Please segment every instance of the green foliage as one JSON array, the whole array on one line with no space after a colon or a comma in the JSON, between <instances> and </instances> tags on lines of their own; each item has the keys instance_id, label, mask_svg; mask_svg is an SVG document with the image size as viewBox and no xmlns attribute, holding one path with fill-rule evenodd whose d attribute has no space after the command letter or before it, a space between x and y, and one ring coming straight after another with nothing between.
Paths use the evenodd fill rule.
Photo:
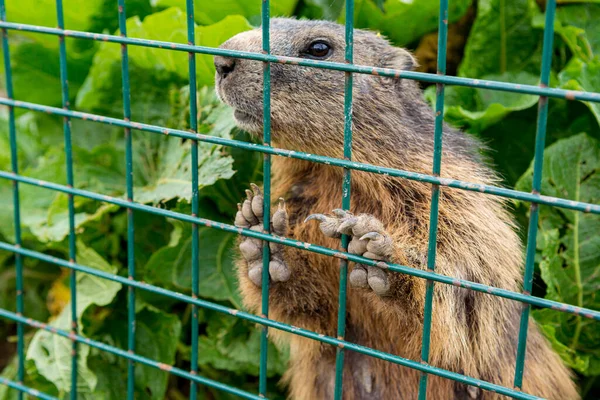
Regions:
<instances>
[{"instance_id":1,"label":"green foliage","mask_svg":"<svg viewBox=\"0 0 600 400\"><path fill-rule=\"evenodd\" d=\"M541 254L540 269L542 278L547 286L546 298L587 308L600 309L600 281L597 277L600 273L600 235L600 215L590 214L542 206L540 210L540 239L537 244ZM542 193L563 198L597 204L600 200L600 147L599 142L583 133L556 142L545 150L544 155ZM567 363L573 368L587 376L600 375L600 323L570 314L553 312L552 310L536 310L536 317L543 325L545 332ZM533 170L531 166L515 187L520 190L526 190L531 187Z\"/></svg>"},{"instance_id":2,"label":"green foliage","mask_svg":"<svg viewBox=\"0 0 600 400\"><path fill-rule=\"evenodd\" d=\"M459 76L535 85L539 82L544 14L535 0L478 0L458 72ZM484 140L490 149L486 152L504 178L504 185L530 191L537 112L535 96L451 86L446 87L445 120ZM545 207L541 207L535 288L546 298L599 310L599 216ZM600 202L600 109L597 104L550 99L542 193L592 203ZM129 45L132 120L184 130L190 127L187 53ZM133 129L134 200L190 215L191 211L191 142ZM559 3L555 24L555 47L550 84L567 89L600 92L600 5L597 1L565 1ZM199 310L199 368L201 375L255 392L258 384L260 333L252 324L208 310ZM191 295L191 225L178 221L134 211L135 233L134 252L138 280ZM119 44L66 38L70 101L79 110L122 119L121 56ZM198 168L201 217L230 223L249 183L262 181L262 154L200 143ZM138 289L136 307L136 351L143 356L189 370L191 355L191 305ZM125 194L125 147L123 129L90 121L72 120L75 187L122 198ZM127 276L127 217L124 209L76 196L77 262L109 273ZM58 40L55 36L9 31L15 98L60 107ZM127 290L119 284L77 273L77 315L82 336L127 349ZM590 320L553 310L534 310L534 316L563 360L580 375L584 395L591 399L595 379L600 375L600 326ZM438 0L355 0L355 26L379 31L396 44L414 49L424 35L437 30ZM18 162L21 174L66 185L62 118L17 109ZM68 196L22 183L20 189L23 247L68 259ZM242 310L233 263L236 235L209 228L199 228L200 298ZM70 329L69 275L56 266L25 257L24 275L26 315L61 329ZM71 341L43 331L27 333L26 384L60 398L69 397ZM196 43L214 48L232 36L260 24L261 1L240 0L215 1L195 0ZM187 44L185 0L127 0L128 36ZM83 344L79 345L78 388L81 398L113 400L126 397L127 360ZM234 128L231 110L219 102L213 89L214 69L211 56L197 54L199 132L219 137L252 140ZM119 34L115 0L65 0L65 25L68 29ZM178 399L188 397L187 381L138 363L136 367L136 399ZM344 0L271 0L271 15L345 20ZM7 0L8 20L54 27L56 22L55 0ZM7 252L0 252L0 307L15 310L15 257ZM0 241L14 241L12 186L0 179ZM275 386L286 366L289 351L268 345L269 398L282 398L283 391ZM11 169L7 117L5 110L0 112L0 170ZM449 24L459 21L475 3L470 0L450 1ZM217 390L199 387L200 398L221 399L233 398ZM3 376L16 379L15 358L0 367ZM527 224L527 205L516 203L516 220ZM0 324L0 339L14 335L14 324ZM16 399L16 392L0 385L0 400ZM435 90L429 87L424 95L433 104Z\"/></svg>"},{"instance_id":3,"label":"green foliage","mask_svg":"<svg viewBox=\"0 0 600 400\"><path fill-rule=\"evenodd\" d=\"M355 28L367 28L377 30L386 36L395 44L399 46L405 46L412 43L425 34L436 30L438 25L439 1L435 0L406 1L396 0L376 1L370 0L356 0L354 14ZM472 1L468 0L449 1L449 22L455 22L466 13ZM345 20L345 12L341 12L339 20L342 24ZM322 4L327 2L318 2Z\"/></svg>"}]
</instances>

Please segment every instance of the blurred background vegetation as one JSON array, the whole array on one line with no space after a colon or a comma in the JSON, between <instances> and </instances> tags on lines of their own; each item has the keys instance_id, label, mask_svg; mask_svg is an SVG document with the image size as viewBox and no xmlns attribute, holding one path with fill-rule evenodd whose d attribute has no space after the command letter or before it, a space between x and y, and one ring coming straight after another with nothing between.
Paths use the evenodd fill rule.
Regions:
<instances>
[{"instance_id":1,"label":"blurred background vegetation","mask_svg":"<svg viewBox=\"0 0 600 400\"><path fill-rule=\"evenodd\" d=\"M448 72L460 76L529 84L538 84L545 5L544 0L450 0ZM489 155L508 187L530 191L537 108L537 97L461 87L447 87L445 119L486 141L491 149ZM600 310L600 216L542 207L534 295ZM600 105L552 99L549 103L548 130L544 162L543 194L592 203L600 203ZM132 120L181 129L189 128L189 99L187 53L129 46ZM553 87L600 92L600 1L558 0L551 82ZM190 144L180 140L134 131L135 201L190 214ZM204 310L200 312L200 374L256 392L259 363L259 332L249 323ZM120 45L66 38L71 102L73 109L122 118ZM190 225L139 212L135 216L135 257L138 277L148 283L190 294ZM438 0L356 0L355 26L380 31L396 45L412 49L421 62L420 71L436 72ZM123 130L89 121L72 120L75 186L119 198L126 191ZM236 204L249 182L261 182L261 155L200 143L201 217L231 223ZM141 355L189 370L190 350L190 306L139 290L137 300L137 349ZM76 196L77 259L81 264L126 276L126 213L120 208ZM61 107L57 36L9 31L15 99ZM586 398L598 398L600 367L600 330L599 323L551 310L534 310L534 316L566 363L574 370ZM19 167L23 175L65 184L65 161L61 117L17 109ZM77 283L81 334L125 349L126 345L126 290L119 284L79 274ZM24 247L68 259L67 196L41 188L20 185ZM27 257L24 262L26 316L69 330L68 271ZM242 308L232 267L233 234L200 228L200 297L235 308ZM61 398L69 392L70 342L48 333L27 330L26 384ZM260 24L260 0L195 0L197 45L216 46L235 34ZM185 0L127 0L128 34L133 37L186 43ZM126 361L81 344L78 387L81 398L118 399L125 398ZM211 56L198 55L199 125L202 133L229 138L250 139L234 128L231 110L217 102L213 88L214 73ZM116 0L64 0L66 29L116 34L118 26ZM136 399L186 399L187 381L139 364L136 369ZM271 0L272 14L343 21L344 0ZM7 20L54 27L57 23L54 0L7 0ZM0 323L0 370L3 377L16 378L15 325L3 319ZM0 251L0 308L15 310L15 255ZM11 183L0 179L0 240L14 242ZM277 386L288 355L269 347L270 398L282 398L286 389ZM0 170L10 170L7 109L0 109ZM514 212L523 228L527 223L528 205L514 202ZM202 399L226 399L231 396L201 386ZM0 385L0 400L15 399L17 393ZM426 99L432 100L435 91L424 86Z\"/></svg>"}]
</instances>

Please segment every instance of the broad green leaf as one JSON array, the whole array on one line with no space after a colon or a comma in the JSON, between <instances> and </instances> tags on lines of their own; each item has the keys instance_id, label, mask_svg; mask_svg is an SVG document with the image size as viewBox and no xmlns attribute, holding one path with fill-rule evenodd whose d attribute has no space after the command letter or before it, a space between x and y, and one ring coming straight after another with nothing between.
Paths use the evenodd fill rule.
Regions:
<instances>
[{"instance_id":1,"label":"broad green leaf","mask_svg":"<svg viewBox=\"0 0 600 400\"><path fill-rule=\"evenodd\" d=\"M59 41L58 36L11 30L9 34L13 86L16 99L54 106L59 106L61 102L61 90L59 66ZM66 29L93 32L101 32L105 29L114 30L118 23L116 16L117 10L116 4L111 0L71 0L63 2L64 25ZM7 0L6 5L8 21L12 22L45 26L54 28L57 24L56 0ZM66 43L69 85L69 95L74 99L90 68L94 52L99 48L99 44L94 41L66 38ZM151 10L147 0L132 0L127 3L128 15L144 15ZM0 62L1 82L0 86L4 87L4 61ZM111 18L103 18L109 14ZM18 113L23 112L17 108ZM4 54L0 54L2 60Z\"/></svg>"},{"instance_id":2,"label":"broad green leaf","mask_svg":"<svg viewBox=\"0 0 600 400\"><path fill-rule=\"evenodd\" d=\"M208 227L199 229L199 260L198 264L200 280L200 295L217 301L228 300L238 309L242 307L238 291L233 261L233 251L237 235ZM192 278L191 272L192 266L192 261L191 257L192 245L191 224L173 221L175 228L172 238L171 243L153 254L145 267L145 281L162 286L166 285L187 293L191 292Z\"/></svg>"},{"instance_id":3,"label":"broad green leaf","mask_svg":"<svg viewBox=\"0 0 600 400\"><path fill-rule=\"evenodd\" d=\"M600 4L595 4L587 3L585 4L574 5L563 7L559 7L556 12L556 20L560 22L563 28L566 28L580 36L585 35L583 44L590 46L589 50L596 56L600 56L600 26L598 22L600 19Z\"/></svg>"},{"instance_id":4,"label":"broad green leaf","mask_svg":"<svg viewBox=\"0 0 600 400\"><path fill-rule=\"evenodd\" d=\"M134 198L138 203L164 203L174 198L190 200L192 191L191 176L191 142L147 132L134 132ZM92 142L97 144L90 149L73 146L75 187L121 198L125 191L125 157L121 132L115 137L114 128L85 121L81 124L73 124L74 143ZM43 242L61 242L69 232L67 195L46 189L29 185L21 185L21 201L22 225L27 228L26 234L31 234ZM24 124L18 133L19 143L24 143L24 156L36 164L22 170L25 175L61 184L66 184L65 168L66 164L62 141L62 128L55 134L59 139L54 142L44 138L46 132L33 123ZM214 91L203 88L199 93L199 131L210 135L228 138L234 126L231 109L217 101ZM219 146L200 142L198 156L199 189L205 188L220 180L230 178L234 173L232 167L233 159L223 154ZM164 124L181 129L187 129L188 118L189 90L173 90L162 111L149 118L161 118ZM104 213L114 210L115 206L96 203L82 197L76 197L75 226L79 228L102 217ZM0 225L0 232L12 241L13 235L13 205L11 184L0 180L0 216L11 223ZM5 168L9 168L9 151L3 147L0 151L0 160L4 160ZM0 131L0 142L8 143L7 132ZM95 135L103 136L110 141L101 144ZM35 142L51 143L49 150ZM98 131L93 130L94 125L98 127ZM43 117L40 122L47 123Z\"/></svg>"},{"instance_id":5,"label":"broad green leaf","mask_svg":"<svg viewBox=\"0 0 600 400\"><path fill-rule=\"evenodd\" d=\"M417 1L395 0L387 0L383 2L371 0L356 0L354 11L355 28L370 28L378 31L387 37L397 46L405 46L414 42L425 34L436 30L438 26L439 0L421 0ZM457 0L449 2L448 18L450 23L457 21L465 14L471 4L471 0ZM345 12L341 12L339 20L342 24L345 20Z\"/></svg>"},{"instance_id":6,"label":"broad green leaf","mask_svg":"<svg viewBox=\"0 0 600 400\"><path fill-rule=\"evenodd\" d=\"M464 57L459 68L459 75L472 78L480 78L485 75L494 74L502 74L508 71L518 72L523 71L538 75L541 57L541 32L533 28L531 19L539 11L534 0L478 0L476 19L471 29L464 52Z\"/></svg>"},{"instance_id":7,"label":"broad green leaf","mask_svg":"<svg viewBox=\"0 0 600 400\"><path fill-rule=\"evenodd\" d=\"M562 89L575 90L600 93L600 56L598 56L586 63L577 58L572 58L564 70L560 72L559 77ZM600 125L600 103L585 102L592 112Z\"/></svg>"},{"instance_id":8,"label":"broad green leaf","mask_svg":"<svg viewBox=\"0 0 600 400\"><path fill-rule=\"evenodd\" d=\"M554 22L554 27L555 33L559 35L572 52L574 56L586 62L593 58L594 54L600 55L600 31L596 22L600 16L600 5L594 4L581 4L564 7L559 7L556 11L556 16ZM535 15L532 22L535 28L545 29L545 15L541 13Z\"/></svg>"},{"instance_id":9,"label":"broad green leaf","mask_svg":"<svg viewBox=\"0 0 600 400\"><path fill-rule=\"evenodd\" d=\"M59 278L60 274L60 270L57 266L49 264L30 258L22 258L23 263L24 307L27 312L28 317L38 320L46 320L49 315L46 303L48 288L53 281ZM14 255L8 252L0 251L0 309L16 310L16 268ZM2 326L0 323L0 337L10 334L10 329L9 324Z\"/></svg>"},{"instance_id":10,"label":"broad green leaf","mask_svg":"<svg viewBox=\"0 0 600 400\"><path fill-rule=\"evenodd\" d=\"M164 94L165 81L171 84L186 81L188 77L188 56L186 52L136 46L129 46L129 53L132 96L132 105L136 107L136 101L141 99L143 92L141 85L152 86L157 93L156 99L166 101ZM111 43L103 43L94 58L94 62L79 94L76 103L77 107L90 110L106 109L106 100L117 99L121 92L114 87L121 87L121 55L119 46ZM128 35L137 38L187 44L187 29L185 12L175 6L161 12L150 15L142 21L138 17L128 18L127 23ZM243 17L235 15L227 17L214 25L196 27L196 44L200 46L217 47L229 38L239 33L252 28ZM197 81L199 86L214 84L215 71L211 55L197 55ZM132 112L134 120L137 114L135 108ZM136 92L140 98L136 99Z\"/></svg>"},{"instance_id":11,"label":"broad green leaf","mask_svg":"<svg viewBox=\"0 0 600 400\"><path fill-rule=\"evenodd\" d=\"M536 122L538 111L536 106L520 111L514 111L495 124L476 134L486 143L489 149L487 154L492 162L494 169L500 173L506 185L512 188L529 167L533 153L537 126ZM546 139L547 146L563 138L575 135L581 132L587 132L590 136L600 138L600 129L594 117L584 104L567 100L549 99L548 120Z\"/></svg>"},{"instance_id":12,"label":"broad green leaf","mask_svg":"<svg viewBox=\"0 0 600 400\"><path fill-rule=\"evenodd\" d=\"M541 276L547 286L546 298L574 305L594 309L600 308L600 237L600 215L542 206L540 206L540 238L538 245L542 258L540 264ZM585 134L581 134L558 141L547 148L544 153L542 188L542 194L560 197L576 201L598 204L600 200L600 143ZM585 375L596 375L595 368L600 359L600 323L583 317L565 313L546 311L541 315L545 333L550 334L550 340L554 342L558 341L564 348L559 352L571 366ZM532 166L515 185L518 190L530 190L532 179Z\"/></svg>"},{"instance_id":13,"label":"broad green leaf","mask_svg":"<svg viewBox=\"0 0 600 400\"><path fill-rule=\"evenodd\" d=\"M138 308L136 313L135 352L139 355L169 365L174 365L178 343L181 339L181 316L168 313L145 304ZM97 384L91 399L122 399L127 397L126 379L122 378L127 375L127 360L104 351L93 349L88 362L89 367L97 377ZM166 392L169 373L162 370L141 364L137 364L135 370L135 398L143 400L161 400L166 398ZM118 308L112 310L111 314L102 325L102 332L97 339L103 342L119 348L126 349L128 340L127 316L127 308ZM112 382L115 378L119 382Z\"/></svg>"},{"instance_id":14,"label":"broad green leaf","mask_svg":"<svg viewBox=\"0 0 600 400\"><path fill-rule=\"evenodd\" d=\"M241 15L256 25L260 25L262 3L259 1L237 0L225 0L217 2L208 0L194 0L195 16L196 22L202 25L209 25L218 22L231 15ZM272 0L270 3L271 16L291 16L299 0ZM151 0L151 4L157 8L177 6L182 10L186 10L186 0Z\"/></svg>"},{"instance_id":15,"label":"broad green leaf","mask_svg":"<svg viewBox=\"0 0 600 400\"><path fill-rule=\"evenodd\" d=\"M29 232L43 242L53 241L61 242L68 233L68 218L67 195L62 193L31 185L20 185L21 204L21 221L23 226L28 228ZM74 170L74 177L77 187L90 190L95 190L108 195L122 194L124 172L119 170L119 162L125 157L111 146L101 146L90 152L83 149L75 149L73 163L78 166ZM33 168L22 171L24 175L61 184L66 184L65 171L65 157L64 152L61 148L51 147L48 152L37 160L38 164ZM0 215L4 220L12 222L13 205L10 185L6 185L4 181L0 183ZM77 197L75 201L76 209L75 222L77 227L98 217L101 213L109 210L111 206L102 206L95 211L90 213L77 210L78 206L91 202L85 198ZM8 239L13 237L13 223L0 225L0 230Z\"/></svg>"},{"instance_id":16,"label":"broad green leaf","mask_svg":"<svg viewBox=\"0 0 600 400\"><path fill-rule=\"evenodd\" d=\"M480 132L501 120L511 112L523 110L531 107L538 102L535 96L465 87L461 86L450 86L445 89L445 101L444 114L445 120L456 126L462 127L471 132ZM535 85L539 81L536 76L526 72L506 72L500 75L486 75L481 79ZM435 86L431 86L426 90L425 95L429 102L435 107Z\"/></svg>"},{"instance_id":17,"label":"broad green leaf","mask_svg":"<svg viewBox=\"0 0 600 400\"><path fill-rule=\"evenodd\" d=\"M200 365L209 365L219 370L258 376L260 356L260 331L244 321L226 316L211 313L205 335L199 337L199 347L204 350L200 352L198 361ZM267 373L269 377L277 374L281 374L285 371L287 362L287 354L278 350L273 344L269 342L267 368Z\"/></svg>"},{"instance_id":18,"label":"broad green leaf","mask_svg":"<svg viewBox=\"0 0 600 400\"><path fill-rule=\"evenodd\" d=\"M146 203L155 203L164 202L176 198L190 200L192 195L191 172L191 145L189 141L182 143L179 139L173 138L161 137L154 135L144 135L136 143L135 165L141 166L136 169L134 193L137 202ZM233 160L229 157L222 157L218 146L203 143L200 147L198 166L199 187L210 186L218 180L230 178L234 173L231 167Z\"/></svg>"},{"instance_id":19,"label":"broad green leaf","mask_svg":"<svg viewBox=\"0 0 600 400\"><path fill-rule=\"evenodd\" d=\"M15 35L15 40L11 42L10 49L13 88L15 98L20 100L53 106L60 106L62 101L58 52L58 47L46 47L46 42L38 42L29 37ZM83 52L73 49L68 55L70 94L72 99L83 82L91 63L93 48ZM4 87L4 68L1 66L2 78L2 87ZM56 37L44 35L53 39L58 43ZM16 112L23 113L18 108Z\"/></svg>"},{"instance_id":20,"label":"broad green leaf","mask_svg":"<svg viewBox=\"0 0 600 400\"><path fill-rule=\"evenodd\" d=\"M251 183L260 184L262 180L262 164L263 156L259 153L231 147L226 149L227 153L234 159L233 166L235 173L232 178L219 180L215 184L205 188L199 192L201 197L212 200L218 208L220 212L227 216L229 222L233 221L234 216L237 211L237 205L245 196L245 189L249 188ZM239 131L235 131L236 133L235 139L245 141L251 141L250 136Z\"/></svg>"},{"instance_id":21,"label":"broad green leaf","mask_svg":"<svg viewBox=\"0 0 600 400\"><path fill-rule=\"evenodd\" d=\"M39 373L55 385L60 392L69 392L71 376L71 341L50 332L40 330L36 332L27 351L27 359L34 362ZM120 289L121 284L82 273L77 273L77 317L80 323L82 314L92 305L105 306L112 302ZM88 368L87 360L90 350L89 346L82 345L78 347L78 371L77 391L83 393L92 393L97 383L95 374ZM111 266L94 251L79 242L77 248L77 258L79 263L105 272L116 273L116 268ZM71 308L69 303L63 310L56 319L49 324L56 328L69 331L71 324Z\"/></svg>"},{"instance_id":22,"label":"broad green leaf","mask_svg":"<svg viewBox=\"0 0 600 400\"><path fill-rule=\"evenodd\" d=\"M179 317L174 314L169 314L159 310L147 308L136 315L136 348L139 355L170 365L175 364L175 356L181 333L181 323ZM140 392L145 392L147 398L159 400L164 399L169 375L167 372L154 368L146 366L140 366L136 371L136 386Z\"/></svg>"}]
</instances>

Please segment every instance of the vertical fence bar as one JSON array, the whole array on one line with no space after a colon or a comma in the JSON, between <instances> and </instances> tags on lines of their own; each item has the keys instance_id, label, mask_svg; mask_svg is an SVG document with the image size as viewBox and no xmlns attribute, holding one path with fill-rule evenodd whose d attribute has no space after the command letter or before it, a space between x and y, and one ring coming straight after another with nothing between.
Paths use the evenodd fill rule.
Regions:
<instances>
[{"instance_id":1,"label":"vertical fence bar","mask_svg":"<svg viewBox=\"0 0 600 400\"><path fill-rule=\"evenodd\" d=\"M196 71L196 60L195 53L189 51L189 85L190 107L190 130L195 133L197 132L197 94ZM192 298L198 298L199 294L199 237L198 224L192 223ZM191 151L192 195L192 216L197 218L199 211L198 174L198 141L192 141L191 146ZM195 375L198 371L198 305L192 304L191 339L191 373ZM188 39L188 45L194 45L195 41L194 0L186 0ZM197 383L194 381L190 381L190 400L196 400L197 396Z\"/></svg>"},{"instance_id":2,"label":"vertical fence bar","mask_svg":"<svg viewBox=\"0 0 600 400\"><path fill-rule=\"evenodd\" d=\"M344 115L344 160L351 160L352 152L352 104L353 74L350 72L345 72ZM338 311L337 338L344 341L345 333L346 317L347 283L348 261L341 258L340 263L339 292L338 298L339 304ZM354 19L354 0L346 0L345 29L345 62L349 64L353 64L353 41ZM341 400L343 393L343 381L344 349L337 346L336 353L336 363L334 397L337 400ZM343 174L342 199L342 210L350 210L351 180L351 170L344 167ZM341 246L344 251L347 251L349 239L348 235L342 235L341 242Z\"/></svg>"},{"instance_id":3,"label":"vertical fence bar","mask_svg":"<svg viewBox=\"0 0 600 400\"><path fill-rule=\"evenodd\" d=\"M122 62L121 68L122 74L123 112L125 121L130 121L131 116L130 99L130 88L128 55L127 44L121 44ZM127 242L128 264L128 279L135 280L134 240L134 219L132 208L127 208ZM126 145L126 185L127 201L133 202L133 177L132 154L132 140L130 127L124 129ZM128 292L128 350L132 355L135 351L135 291L133 287L129 285ZM135 382L135 365L133 360L129 360L128 366L127 395L129 400L133 400L134 396ZM125 0L118 0L118 6L119 28L121 37L127 37Z\"/></svg>"},{"instance_id":4,"label":"vertical fence bar","mask_svg":"<svg viewBox=\"0 0 600 400\"><path fill-rule=\"evenodd\" d=\"M269 62L263 62L263 144L266 146L271 146L271 67ZM264 153L263 172L264 180L263 195L263 233L270 233L271 172L271 155ZM263 264L261 293L262 297L261 316L267 319L268 315L269 275L270 249L268 242L263 241ZM265 398L267 390L267 374L268 328L263 325L261 334L260 357L259 386L259 395ZM262 46L264 54L270 54L270 4L269 0L262 0L262 11L261 15L262 25Z\"/></svg>"},{"instance_id":5,"label":"vertical fence bar","mask_svg":"<svg viewBox=\"0 0 600 400\"><path fill-rule=\"evenodd\" d=\"M9 139L10 143L11 163L11 170L14 175L18 175L19 171L14 106L8 106ZM2 42L5 73L5 81L7 97L12 100L14 99L8 35L8 29L2 28ZM23 257L19 254L15 254L16 280L16 311L17 315L22 316L24 312L23 271ZM17 353L18 361L17 378L19 384L23 384L24 378L24 327L22 322L17 322ZM13 180L13 197L15 237L15 246L20 247L22 243L21 234L19 191L19 185L17 181ZM4 0L0 0L0 17L1 21L6 22L6 8ZM18 391L18 400L23 400L23 392Z\"/></svg>"},{"instance_id":6,"label":"vertical fence bar","mask_svg":"<svg viewBox=\"0 0 600 400\"><path fill-rule=\"evenodd\" d=\"M540 195L546 131L548 110L548 97L540 96L538 107L537 129L535 143L534 169L533 174L532 193ZM523 294L531 295L535 259L539 212L539 204L531 203L530 210L524 279L523 286ZM546 11L540 83L540 87L548 87L553 49L554 27L554 18L556 6L556 0L548 0L546 4ZM529 317L531 306L527 304L522 304L519 337L516 360L514 387L521 389L522 385L526 350Z\"/></svg>"},{"instance_id":7,"label":"vertical fence bar","mask_svg":"<svg viewBox=\"0 0 600 400\"><path fill-rule=\"evenodd\" d=\"M432 175L439 178L441 172L442 144L444 109L444 85L439 83L436 86L436 102L434 136L434 149ZM427 261L427 270L433 272L435 267L440 189L439 185L432 185L432 191ZM448 0L440 0L438 29L437 75L446 75L446 56L448 21ZM434 281L427 279L426 290L422 341L421 362L426 364L429 362L430 336L433 307ZM425 400L427 396L427 373L421 372L419 387L419 400Z\"/></svg>"},{"instance_id":8,"label":"vertical fence bar","mask_svg":"<svg viewBox=\"0 0 600 400\"><path fill-rule=\"evenodd\" d=\"M70 105L69 102L68 79L65 36L60 34L59 41L60 75L62 96L62 105L63 109L68 110ZM71 137L71 122L69 117L63 117L63 123L66 163L66 171L67 185L72 188L74 184ZM76 263L76 243L75 220L74 199L72 194L68 194L69 232L69 263ZM70 274L71 319L71 333L76 336L78 332L77 321L77 301L76 274L75 270L71 269ZM73 400L77 398L77 341L73 339L72 343L71 366L71 389L70 398ZM62 0L56 0L57 23L59 29L65 29Z\"/></svg>"}]
</instances>

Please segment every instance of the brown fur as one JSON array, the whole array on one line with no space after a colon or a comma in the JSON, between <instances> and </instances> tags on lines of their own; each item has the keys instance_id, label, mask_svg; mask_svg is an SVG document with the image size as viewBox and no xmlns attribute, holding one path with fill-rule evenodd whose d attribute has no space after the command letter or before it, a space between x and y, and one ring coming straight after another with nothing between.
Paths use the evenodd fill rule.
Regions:
<instances>
[{"instance_id":1,"label":"brown fur","mask_svg":"<svg viewBox=\"0 0 600 400\"><path fill-rule=\"evenodd\" d=\"M444 284L435 284L429 364L512 388L521 304L516 302ZM510 215L502 198L443 187L440 198L436 273L519 292L522 279L522 248ZM356 74L354 78L353 137L353 160L427 174L432 173L433 113L423 101L416 82ZM343 134L344 73L298 66L272 64L272 136L276 147L342 158ZM420 361L425 289L425 280L391 272L392 295L381 298L369 290L347 287L347 340L410 359ZM372 214L383 222L397 245L393 262L425 270L428 239L431 185L382 175L352 171L351 212ZM286 246L285 259L293 274L290 281L271 284L269 318L336 337L340 260ZM312 212L329 212L341 205L342 169L295 159L274 157L272 198L285 197L290 218L290 238L333 248L339 247L339 240L324 237L317 225L301 223ZM271 329L270 338L291 348L290 366L285 376L293 399L332 399L335 365L335 349L329 345ZM344 399L413 399L417 397L419 372L348 350L344 370ZM578 395L570 374L532 320L529 331L523 391L550 399L578 399ZM259 136L262 130L262 63L237 59L234 70L226 78L216 77L219 96L227 103L251 116L237 117L239 126ZM311 40L325 37L335 50L329 60L343 62L344 28L333 23L273 19L271 35L272 54L298 57ZM481 161L479 142L447 126L444 130L442 176L477 183L498 185L498 176ZM354 63L404 69L415 67L413 56L371 33L356 30ZM431 375L428 382L429 399L498 399L503 397ZM248 279L246 262L239 261L239 283L246 307L255 312L260 311L261 291ZM240 34L224 44L223 48L261 52L260 30ZM217 56L215 63L232 62Z\"/></svg>"}]
</instances>

